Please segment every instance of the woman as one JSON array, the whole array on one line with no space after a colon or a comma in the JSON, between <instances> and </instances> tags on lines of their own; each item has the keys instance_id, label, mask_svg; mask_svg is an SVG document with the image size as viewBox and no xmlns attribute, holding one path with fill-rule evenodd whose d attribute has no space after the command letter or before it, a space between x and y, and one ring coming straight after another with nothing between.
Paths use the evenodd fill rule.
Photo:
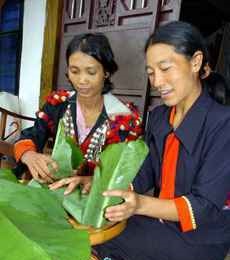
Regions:
<instances>
[{"instance_id":1,"label":"woman","mask_svg":"<svg viewBox=\"0 0 230 260\"><path fill-rule=\"evenodd\" d=\"M183 22L172 22L157 29L155 33L150 36L146 44L146 68L151 86L159 91L164 105L158 107L151 112L149 116L146 138L150 151L139 173L133 182L134 191L128 191L112 190L104 192L104 196L116 196L123 197L125 203L105 209L105 217L111 221L120 221L128 218L128 225L124 232L116 238L95 248L99 259L124 260L132 260L136 259L147 260L223 260L229 250L230 240L230 211L223 208L230 185L230 162L229 158L230 150L230 109L217 103L209 94L205 86L206 78L202 79L205 73L205 67L208 62L208 55L204 40L195 27ZM153 196L144 194L153 187L154 191ZM207 83L211 82L212 72ZM211 84L207 87L210 91Z\"/></svg>"},{"instance_id":2,"label":"woman","mask_svg":"<svg viewBox=\"0 0 230 260\"><path fill-rule=\"evenodd\" d=\"M37 113L37 119L33 127L23 131L20 139L15 145L15 158L27 166L33 178L41 182L53 183L49 186L53 190L64 185L68 185L65 195L69 193L81 182L85 186L85 190L89 189L91 177L94 167L100 153L108 144L130 140L135 140L141 133L141 120L139 114L133 105L129 104L126 106L114 96L109 93L112 88L111 77L117 70L117 66L108 39L102 34L97 33L95 34L85 34L74 37L68 46L66 52L67 72L67 76L75 91L71 92L63 90L59 90L48 96L47 101L42 110ZM85 158L85 165L83 175L88 175L83 177L77 176L78 172L72 177L55 182L55 170L58 166L58 163L53 161L50 157L41 153L49 136L55 136L58 127L58 123L61 118L64 118L65 128L66 133L76 140L76 144L80 145ZM54 172L50 171L51 166Z\"/></svg>"}]
</instances>

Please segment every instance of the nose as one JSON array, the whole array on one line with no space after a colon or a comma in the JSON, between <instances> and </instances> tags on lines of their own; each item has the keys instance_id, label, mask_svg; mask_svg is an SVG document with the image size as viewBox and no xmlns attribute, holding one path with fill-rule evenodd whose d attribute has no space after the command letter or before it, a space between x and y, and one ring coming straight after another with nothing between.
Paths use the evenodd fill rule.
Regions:
<instances>
[{"instance_id":1,"label":"nose","mask_svg":"<svg viewBox=\"0 0 230 260\"><path fill-rule=\"evenodd\" d=\"M78 80L80 84L83 84L88 82L88 78L86 73L83 72L79 74L79 76Z\"/></svg>"},{"instance_id":2,"label":"nose","mask_svg":"<svg viewBox=\"0 0 230 260\"><path fill-rule=\"evenodd\" d=\"M155 71L154 76L151 77L151 75L149 79L150 79L150 82L151 86L157 89L161 88L161 87L164 83L164 79L162 73L160 72L156 72Z\"/></svg>"}]
</instances>

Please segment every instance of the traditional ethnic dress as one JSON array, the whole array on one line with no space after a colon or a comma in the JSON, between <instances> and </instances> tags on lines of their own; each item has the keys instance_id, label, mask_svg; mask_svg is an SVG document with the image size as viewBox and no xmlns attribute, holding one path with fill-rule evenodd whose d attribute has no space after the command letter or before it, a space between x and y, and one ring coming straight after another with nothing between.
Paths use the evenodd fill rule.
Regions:
<instances>
[{"instance_id":1,"label":"traditional ethnic dress","mask_svg":"<svg viewBox=\"0 0 230 260\"><path fill-rule=\"evenodd\" d=\"M83 174L92 175L96 163L102 150L109 144L137 139L142 134L141 123L141 118L135 106L132 103L124 104L110 93L103 95L104 103L103 109L94 126L90 129L86 129L87 133L84 137L85 129L82 131L81 124L83 120L80 108L76 101L77 100L76 93L64 90L58 90L47 97L47 101L42 110L37 112L37 118L33 127L23 130L20 138L15 145L15 157L18 162L25 151L32 150L42 152L43 149L49 137L55 137L57 131L59 120L63 118L66 134L71 136L81 148L85 158L86 166Z\"/></svg>"},{"instance_id":2,"label":"traditional ethnic dress","mask_svg":"<svg viewBox=\"0 0 230 260\"><path fill-rule=\"evenodd\" d=\"M230 243L230 210L226 210L224 206L230 186L230 111L229 107L218 105L204 89L200 96L193 105L178 128L173 129L170 118L172 119L174 110L164 105L158 107L149 114L146 138L150 151L139 173L134 180L134 189L139 193L144 193L153 188L155 197L174 200L178 212L179 222L161 220L143 216L134 216L129 219L127 227L121 235L103 245L95 247L101 259L117 260L223 260L229 249Z\"/></svg>"}]
</instances>

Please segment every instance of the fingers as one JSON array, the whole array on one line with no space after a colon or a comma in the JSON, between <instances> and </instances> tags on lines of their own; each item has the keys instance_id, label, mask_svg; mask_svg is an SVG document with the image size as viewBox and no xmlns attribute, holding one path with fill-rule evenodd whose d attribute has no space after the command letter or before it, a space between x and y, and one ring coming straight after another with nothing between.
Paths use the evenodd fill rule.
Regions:
<instances>
[{"instance_id":1,"label":"fingers","mask_svg":"<svg viewBox=\"0 0 230 260\"><path fill-rule=\"evenodd\" d=\"M82 184L82 193L84 194L89 192L91 187L92 176L72 176L74 177L66 178L62 179L53 183L48 186L50 190L55 190L64 186L68 186L65 191L64 194L64 195L68 195L69 194L80 184Z\"/></svg>"},{"instance_id":2,"label":"fingers","mask_svg":"<svg viewBox=\"0 0 230 260\"><path fill-rule=\"evenodd\" d=\"M125 205L125 203L122 204L114 206L108 207L105 212L105 218L106 218L110 221L120 221L125 219L129 217L127 205Z\"/></svg>"},{"instance_id":3,"label":"fingers","mask_svg":"<svg viewBox=\"0 0 230 260\"><path fill-rule=\"evenodd\" d=\"M40 167L35 164L31 164L28 166L30 173L34 179L40 183L43 183L50 182L50 179L46 177L45 173L43 173L43 171Z\"/></svg>"},{"instance_id":4,"label":"fingers","mask_svg":"<svg viewBox=\"0 0 230 260\"><path fill-rule=\"evenodd\" d=\"M58 164L48 156L46 155L42 155L42 157L40 157L40 164L39 164L46 176L51 179L54 179L54 175L53 175L58 169Z\"/></svg>"},{"instance_id":5,"label":"fingers","mask_svg":"<svg viewBox=\"0 0 230 260\"><path fill-rule=\"evenodd\" d=\"M48 186L50 190L55 190L64 186L68 185L67 189L65 190L64 195L67 195L73 191L76 187L77 186L78 186L81 180L81 177L79 176L73 176L75 177L65 178L51 184Z\"/></svg>"},{"instance_id":6,"label":"fingers","mask_svg":"<svg viewBox=\"0 0 230 260\"><path fill-rule=\"evenodd\" d=\"M70 178L64 178L60 180L53 183L48 186L50 190L55 190L69 184L71 182Z\"/></svg>"},{"instance_id":7,"label":"fingers","mask_svg":"<svg viewBox=\"0 0 230 260\"><path fill-rule=\"evenodd\" d=\"M65 191L64 194L65 195L67 195L71 193L76 187L76 186L80 183L76 181L72 181L68 186Z\"/></svg>"},{"instance_id":8,"label":"fingers","mask_svg":"<svg viewBox=\"0 0 230 260\"><path fill-rule=\"evenodd\" d=\"M48 183L52 183L54 178L52 174L51 174L47 165L43 160L38 160L38 161L34 166L39 173L39 177L43 179L44 181Z\"/></svg>"},{"instance_id":9,"label":"fingers","mask_svg":"<svg viewBox=\"0 0 230 260\"><path fill-rule=\"evenodd\" d=\"M128 199L130 192L131 191L117 190L108 190L104 192L103 191L103 196L108 196L121 197L125 200Z\"/></svg>"},{"instance_id":10,"label":"fingers","mask_svg":"<svg viewBox=\"0 0 230 260\"><path fill-rule=\"evenodd\" d=\"M37 171L35 167L31 166L28 166L29 171L33 178L34 179L40 183L41 181L40 177L38 176L40 176L38 171Z\"/></svg>"},{"instance_id":11,"label":"fingers","mask_svg":"<svg viewBox=\"0 0 230 260\"><path fill-rule=\"evenodd\" d=\"M92 183L90 182L88 183L87 183L83 186L82 191L83 194L86 194L90 192L91 186Z\"/></svg>"},{"instance_id":12,"label":"fingers","mask_svg":"<svg viewBox=\"0 0 230 260\"><path fill-rule=\"evenodd\" d=\"M111 196L120 197L124 199L124 202L118 205L113 206L106 208L105 212L105 216L109 221L116 222L121 221L128 218L132 215L134 214L136 208L137 202L136 194L132 191L114 190L110 190L103 192L104 197L105 196Z\"/></svg>"},{"instance_id":13,"label":"fingers","mask_svg":"<svg viewBox=\"0 0 230 260\"><path fill-rule=\"evenodd\" d=\"M82 193L84 194L89 192L91 186L91 182L92 178L91 176L76 176L69 178L70 180L69 184L66 190L65 189L64 195L68 195L69 194L80 184L82 184Z\"/></svg>"},{"instance_id":14,"label":"fingers","mask_svg":"<svg viewBox=\"0 0 230 260\"><path fill-rule=\"evenodd\" d=\"M45 156L44 159L45 160L47 165L48 165L49 171L57 171L59 167L58 166L57 162L54 161L50 156L44 155Z\"/></svg>"},{"instance_id":15,"label":"fingers","mask_svg":"<svg viewBox=\"0 0 230 260\"><path fill-rule=\"evenodd\" d=\"M33 178L40 182L44 182L49 183L53 182L54 178L52 171L55 171L57 168L57 163L52 160L50 156L35 152L31 151L30 152L26 152L24 156L22 161L27 165L30 171Z\"/></svg>"}]
</instances>

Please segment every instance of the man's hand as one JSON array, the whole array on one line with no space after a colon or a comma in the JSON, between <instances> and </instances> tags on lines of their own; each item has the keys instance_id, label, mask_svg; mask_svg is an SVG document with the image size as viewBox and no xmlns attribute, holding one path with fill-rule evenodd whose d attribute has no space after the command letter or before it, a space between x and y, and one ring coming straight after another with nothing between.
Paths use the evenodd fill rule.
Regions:
<instances>
[{"instance_id":1,"label":"man's hand","mask_svg":"<svg viewBox=\"0 0 230 260\"><path fill-rule=\"evenodd\" d=\"M127 219L131 216L134 215L139 204L139 199L138 194L132 191L116 190L110 190L103 192L104 197L105 196L111 196L120 197L124 199L124 202L118 205L112 206L107 208L105 212L105 216L109 221L116 222L121 221L125 219Z\"/></svg>"}]
</instances>

